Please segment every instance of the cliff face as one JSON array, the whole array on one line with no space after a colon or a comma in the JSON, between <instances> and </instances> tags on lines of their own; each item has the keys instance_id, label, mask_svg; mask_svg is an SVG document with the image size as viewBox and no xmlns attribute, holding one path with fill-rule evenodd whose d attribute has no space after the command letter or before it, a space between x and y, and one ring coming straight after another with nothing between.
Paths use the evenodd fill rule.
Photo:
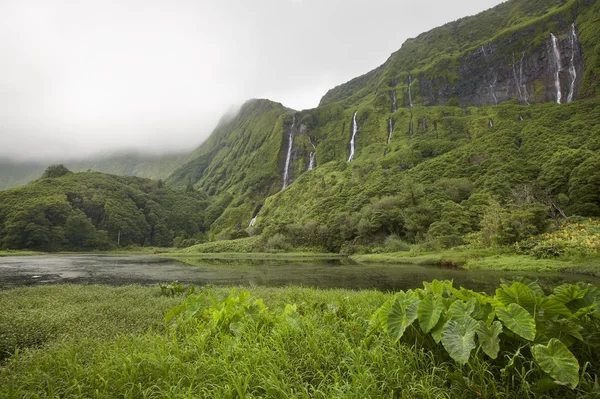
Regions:
<instances>
[{"instance_id":1,"label":"cliff face","mask_svg":"<svg viewBox=\"0 0 600 399\"><path fill-rule=\"evenodd\" d=\"M266 100L254 100L246 104L235 118L221 124L206 142L189 157L191 161L174 172L167 182L177 185L191 183L208 194L223 199L224 211L210 228L214 237L227 238L246 230L249 224L260 226L300 220L309 212L316 218L332 209L355 212L371 198L397 192L392 182L389 187L381 169L397 180L426 164L422 177L432 181L446 175L455 178L470 176L493 157L493 153L471 148L491 131L502 131L497 137L506 145L498 151L506 151L508 158L493 164L493 169L521 155L512 153L513 147L522 148L524 139L518 135L533 135L529 121L551 111L560 114L558 107L575 100L595 97L600 71L600 25L597 20L600 13L600 2L589 0L511 0L476 16L465 18L432 30L408 41L381 66L329 91L316 109L297 112ZM455 174L440 158L459 149L465 161L464 171ZM509 183L519 184L506 178L497 191L501 196ZM481 184L498 173L493 171L481 178ZM533 172L521 181L531 181L536 178ZM377 187L368 189L370 180L379 182ZM327 198L340 194L332 204ZM547 148L548 155L558 148Z\"/></svg>"},{"instance_id":2,"label":"cliff face","mask_svg":"<svg viewBox=\"0 0 600 399\"><path fill-rule=\"evenodd\" d=\"M321 107L335 102L352 103L361 102L371 95L386 91L390 93L390 108L392 104L391 93L396 93L398 107L442 105L455 97L461 105L492 105L511 100L524 104L557 101L556 74L562 95L561 103L580 98L588 98L595 95L598 86L597 77L600 69L597 16L600 11L600 4L591 0L576 0L557 2L549 0L513 0L478 15L462 19L432 30L408 41L381 66L366 74L330 90L321 100Z\"/></svg>"},{"instance_id":3,"label":"cliff face","mask_svg":"<svg viewBox=\"0 0 600 399\"><path fill-rule=\"evenodd\" d=\"M490 42L474 50L471 54L461 56L457 62L457 66L449 69L458 76L452 84L444 77L437 77L424 73L418 74L418 90L412 95L419 99L423 105L444 105L450 98L458 98L460 105L496 105L506 101L515 100L522 104L528 104L553 101L563 103L579 98L584 67L582 47L577 34L577 28L575 23L563 32L557 32L555 36L548 35L547 40L534 47L517 48L515 42L532 42L536 31L532 26L502 41Z\"/></svg>"}]
</instances>

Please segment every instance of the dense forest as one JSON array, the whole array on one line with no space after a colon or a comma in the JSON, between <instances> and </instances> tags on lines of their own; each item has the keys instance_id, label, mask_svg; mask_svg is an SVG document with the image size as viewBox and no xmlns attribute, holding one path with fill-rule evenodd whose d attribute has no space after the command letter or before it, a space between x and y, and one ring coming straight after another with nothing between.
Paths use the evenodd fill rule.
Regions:
<instances>
[{"instance_id":1,"label":"dense forest","mask_svg":"<svg viewBox=\"0 0 600 399\"><path fill-rule=\"evenodd\" d=\"M184 191L173 191L162 182L134 177L122 177L93 172L72 173L61 164L48 167L42 178L22 187L0 192L0 242L5 249L30 249L47 251L70 250L112 249L129 245L179 246L203 241L204 233L211 222L211 212L216 213L206 195L190 188Z\"/></svg>"}]
</instances>

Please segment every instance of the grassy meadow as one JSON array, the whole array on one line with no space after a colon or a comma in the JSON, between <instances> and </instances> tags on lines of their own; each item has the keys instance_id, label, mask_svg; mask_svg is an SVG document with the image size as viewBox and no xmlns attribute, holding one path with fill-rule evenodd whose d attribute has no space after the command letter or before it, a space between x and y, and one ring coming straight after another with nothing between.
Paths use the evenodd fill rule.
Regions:
<instances>
[{"instance_id":1,"label":"grassy meadow","mask_svg":"<svg viewBox=\"0 0 600 399\"><path fill-rule=\"evenodd\" d=\"M485 357L479 348L465 365L455 361L444 348L420 333L416 321L400 341L373 325L374 314L381 316L385 303L395 299L394 295L375 291L323 290L294 287L280 288L257 288L232 293L230 288L207 288L162 295L158 287L127 286L123 287L58 285L43 287L13 289L0 292L0 397L5 398L259 398L361 398L400 397L404 398L549 397L594 397L600 393L598 386L598 363L581 363L579 385L574 389L553 383L532 359L527 347L503 347L497 362ZM506 342L514 342L511 331L505 329Z\"/></svg>"}]
</instances>

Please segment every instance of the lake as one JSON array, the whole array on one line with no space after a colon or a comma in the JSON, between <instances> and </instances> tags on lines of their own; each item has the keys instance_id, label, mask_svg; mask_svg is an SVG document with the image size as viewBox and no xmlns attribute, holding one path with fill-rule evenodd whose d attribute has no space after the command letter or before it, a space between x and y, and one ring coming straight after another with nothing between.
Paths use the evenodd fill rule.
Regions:
<instances>
[{"instance_id":1,"label":"lake","mask_svg":"<svg viewBox=\"0 0 600 399\"><path fill-rule=\"evenodd\" d=\"M501 279L522 276L538 279L542 285L557 285L565 282L586 281L600 286L600 278L589 276L558 273L530 273L474 270L470 271L406 264L359 264L345 258L271 259L205 259L201 257L170 257L163 255L43 255L39 256L14 256L0 257L0 289L60 283L121 285L134 284L150 285L178 280L184 284L226 286L265 286L278 287L292 285L323 288L374 289L384 291L394 291L422 287L422 281L437 279L452 279L456 285L479 291L493 292Z\"/></svg>"}]
</instances>

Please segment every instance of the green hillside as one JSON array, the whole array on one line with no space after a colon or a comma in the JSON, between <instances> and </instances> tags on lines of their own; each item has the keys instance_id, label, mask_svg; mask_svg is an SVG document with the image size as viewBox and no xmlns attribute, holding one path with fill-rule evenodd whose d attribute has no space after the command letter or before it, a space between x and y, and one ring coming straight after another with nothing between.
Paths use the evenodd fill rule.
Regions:
<instances>
[{"instance_id":1,"label":"green hillside","mask_svg":"<svg viewBox=\"0 0 600 399\"><path fill-rule=\"evenodd\" d=\"M574 217L600 217L600 115L598 93L600 68L600 2L582 0L511 0L483 13L447 24L409 40L379 68L327 92L318 108L296 112L270 100L248 100L235 115L225 115L209 139L187 157L113 162L95 165L118 174L147 174L159 179L165 171L176 168L165 181L175 190L197 191L209 199L197 212L202 215L196 232L181 232L168 226L170 239L178 236L190 243L204 239L197 233L205 232L209 241L257 236L249 240L262 248L285 249L296 247L348 252L402 249L409 243L437 249L465 244L476 246L508 245L551 230ZM17 197L48 184L42 181L1 195ZM142 245L150 236L144 232L134 241ZM54 195L66 195L65 187L53 191ZM167 212L175 212L180 205L167 206ZM105 231L104 225L96 223L95 228Z\"/></svg>"},{"instance_id":2,"label":"green hillside","mask_svg":"<svg viewBox=\"0 0 600 399\"><path fill-rule=\"evenodd\" d=\"M109 154L102 156L95 156L82 160L66 160L61 162L74 172L93 171L125 176L134 176L158 180L165 179L178 167L186 162L188 158L188 154L151 155L139 153L126 153L122 154ZM48 166L48 162L33 161L23 162L7 159L0 159L0 190L21 186L39 178Z\"/></svg>"},{"instance_id":3,"label":"green hillside","mask_svg":"<svg viewBox=\"0 0 600 399\"><path fill-rule=\"evenodd\" d=\"M30 249L50 251L62 250L109 249L119 246L138 245L173 246L187 239L201 240L205 229L205 212L210 212L210 203L204 194L193 191L181 192L172 190L160 182L134 177L122 177L94 172L68 173L61 172L32 182L26 186L0 191L0 246L5 249Z\"/></svg>"},{"instance_id":4,"label":"green hillside","mask_svg":"<svg viewBox=\"0 0 600 399\"><path fill-rule=\"evenodd\" d=\"M183 185L189 182L229 206L210 228L212 239L227 239L262 233L265 239L274 236L290 245L318 245L337 252L349 246L382 245L389 238L440 247L483 241L488 245L510 243L543 231L572 215L600 216L597 169L600 134L597 93L600 68L599 25L600 5L593 1L511 0L485 12L444 25L408 41L379 68L327 92L318 108L297 112L263 100L248 103L234 120L222 124L196 152L194 159L169 177L169 183ZM293 137L288 173L288 187L281 192L290 132ZM354 114L358 125L353 162L349 162ZM486 225L496 212L503 222L495 226ZM313 157L316 169L308 167ZM256 215L254 226L248 227Z\"/></svg>"}]
</instances>

